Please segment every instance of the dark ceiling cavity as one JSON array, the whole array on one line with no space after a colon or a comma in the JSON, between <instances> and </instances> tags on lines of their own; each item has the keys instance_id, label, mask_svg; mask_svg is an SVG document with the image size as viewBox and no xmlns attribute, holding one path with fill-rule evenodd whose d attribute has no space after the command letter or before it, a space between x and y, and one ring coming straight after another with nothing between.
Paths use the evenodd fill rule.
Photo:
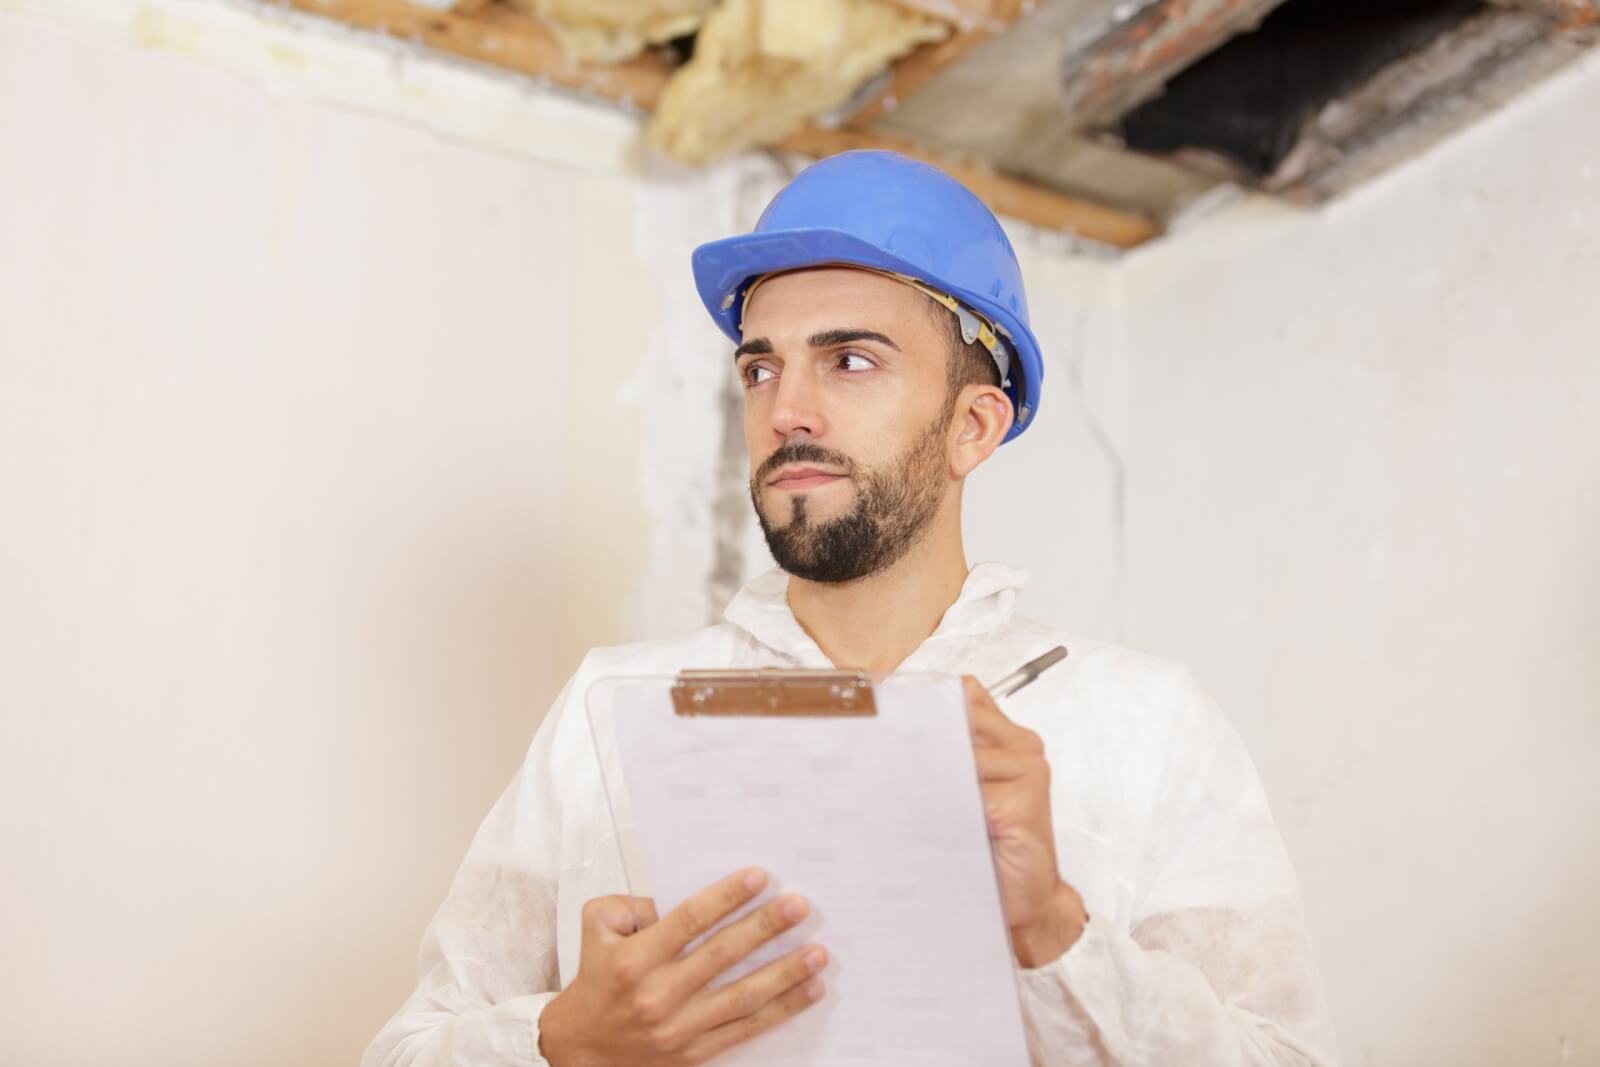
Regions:
<instances>
[{"instance_id":1,"label":"dark ceiling cavity","mask_svg":"<svg viewBox=\"0 0 1600 1067\"><path fill-rule=\"evenodd\" d=\"M696 32L672 38L666 42L665 47L668 53L680 64L686 63L693 57L697 38Z\"/></svg>"},{"instance_id":2,"label":"dark ceiling cavity","mask_svg":"<svg viewBox=\"0 0 1600 1067\"><path fill-rule=\"evenodd\" d=\"M1230 158L1257 179L1272 175L1296 144L1305 125L1326 104L1353 91L1390 64L1416 52L1487 8L1481 0L1288 0L1267 17L1256 32L1239 36L1174 78L1161 95L1126 114L1115 130L1131 148L1160 153L1201 148Z\"/></svg>"}]
</instances>

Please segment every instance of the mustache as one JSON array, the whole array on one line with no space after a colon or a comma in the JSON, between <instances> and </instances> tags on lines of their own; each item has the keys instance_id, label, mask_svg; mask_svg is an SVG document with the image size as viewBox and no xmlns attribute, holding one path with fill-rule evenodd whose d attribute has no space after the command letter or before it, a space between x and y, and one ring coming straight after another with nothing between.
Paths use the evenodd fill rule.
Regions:
<instances>
[{"instance_id":1,"label":"mustache","mask_svg":"<svg viewBox=\"0 0 1600 1067\"><path fill-rule=\"evenodd\" d=\"M752 479L755 485L765 484L778 469L786 465L796 463L813 463L843 468L853 480L857 467L849 457L806 441L791 441L784 444L761 464Z\"/></svg>"}]
</instances>

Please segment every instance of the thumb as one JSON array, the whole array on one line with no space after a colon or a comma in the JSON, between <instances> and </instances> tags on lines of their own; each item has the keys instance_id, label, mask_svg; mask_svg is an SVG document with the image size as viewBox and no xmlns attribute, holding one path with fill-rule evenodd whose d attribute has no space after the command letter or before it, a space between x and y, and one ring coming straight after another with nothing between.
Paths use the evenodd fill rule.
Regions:
<instances>
[{"instance_id":1,"label":"thumb","mask_svg":"<svg viewBox=\"0 0 1600 1067\"><path fill-rule=\"evenodd\" d=\"M583 920L585 927L596 933L617 936L629 936L658 921L653 901L649 898L637 898L626 895L614 895L591 899L584 907Z\"/></svg>"}]
</instances>

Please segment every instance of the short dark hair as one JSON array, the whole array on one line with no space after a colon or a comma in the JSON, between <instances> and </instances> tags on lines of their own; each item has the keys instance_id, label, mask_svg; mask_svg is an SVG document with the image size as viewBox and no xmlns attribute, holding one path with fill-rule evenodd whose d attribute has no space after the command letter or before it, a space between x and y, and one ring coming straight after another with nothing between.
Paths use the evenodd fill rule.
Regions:
<instances>
[{"instance_id":1,"label":"short dark hair","mask_svg":"<svg viewBox=\"0 0 1600 1067\"><path fill-rule=\"evenodd\" d=\"M930 301L929 308L938 326L945 334L948 344L948 374L949 396L952 403L961 389L969 385L988 385L999 387L1003 385L998 366L989 351L979 341L966 342L962 336L959 320L953 311Z\"/></svg>"}]
</instances>

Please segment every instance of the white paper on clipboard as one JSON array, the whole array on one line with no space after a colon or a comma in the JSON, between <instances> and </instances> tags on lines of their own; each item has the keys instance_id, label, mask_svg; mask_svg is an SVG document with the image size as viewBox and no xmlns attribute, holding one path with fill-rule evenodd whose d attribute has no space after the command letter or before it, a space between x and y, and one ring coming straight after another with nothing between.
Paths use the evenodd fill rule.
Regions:
<instances>
[{"instance_id":1,"label":"white paper on clipboard","mask_svg":"<svg viewBox=\"0 0 1600 1067\"><path fill-rule=\"evenodd\" d=\"M761 866L772 878L762 901L789 891L810 901L811 916L722 978L728 982L808 942L828 949L827 997L795 1018L718 1059L731 1067L827 1065L1026 1065L1028 1061L1011 953L987 833L960 681L945 676L887 677L874 682L876 713L868 717L686 717L674 713L670 678L602 680L589 693L590 718L631 891L652 898L662 915L693 893L745 866Z\"/></svg>"}]
</instances>

